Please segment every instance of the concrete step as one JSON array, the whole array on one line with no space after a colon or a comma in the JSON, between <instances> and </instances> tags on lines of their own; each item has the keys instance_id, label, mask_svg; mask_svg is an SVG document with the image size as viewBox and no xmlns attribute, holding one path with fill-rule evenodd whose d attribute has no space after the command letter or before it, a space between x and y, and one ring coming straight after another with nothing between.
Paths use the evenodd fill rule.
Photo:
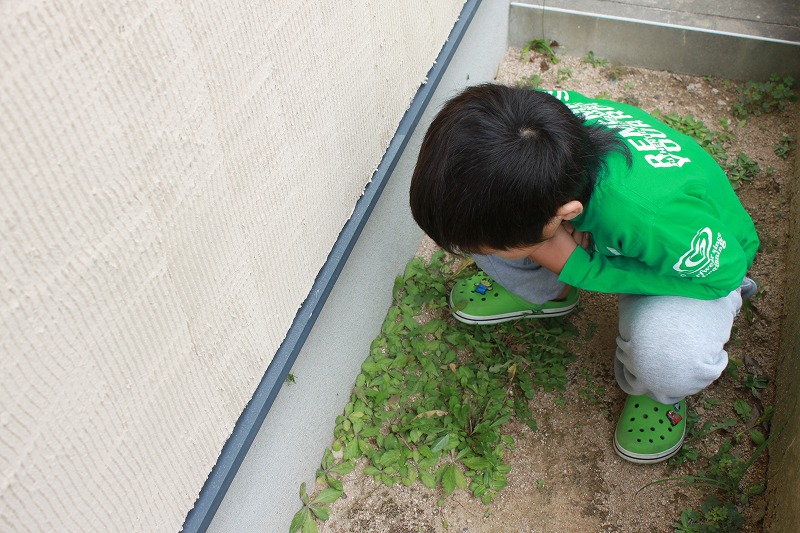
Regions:
<instances>
[{"instance_id":1,"label":"concrete step","mask_svg":"<svg viewBox=\"0 0 800 533\"><path fill-rule=\"evenodd\" d=\"M564 52L574 55L584 55L591 50L599 57L630 65L697 75L711 75L740 80L763 80L773 73L800 79L800 1L792 0L674 0L668 3L658 0L522 0L511 2L509 24L509 44L522 47L534 38L556 39Z\"/></svg>"}]
</instances>

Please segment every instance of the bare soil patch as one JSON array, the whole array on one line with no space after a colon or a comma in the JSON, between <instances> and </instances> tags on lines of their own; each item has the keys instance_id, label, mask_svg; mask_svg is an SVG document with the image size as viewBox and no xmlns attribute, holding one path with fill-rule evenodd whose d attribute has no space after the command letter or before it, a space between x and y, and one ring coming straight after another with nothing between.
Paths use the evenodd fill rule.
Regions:
<instances>
[{"instance_id":1,"label":"bare soil patch","mask_svg":"<svg viewBox=\"0 0 800 533\"><path fill-rule=\"evenodd\" d=\"M673 483L661 483L642 490L648 483L669 477L696 474L700 466L692 461L671 471L666 464L643 466L622 461L611 446L616 420L624 399L613 378L612 364L617 328L616 296L583 292L581 310L567 319L581 332L571 348L578 358L569 365L567 392L540 392L530 403L539 427L535 432L513 421L508 424L517 446L507 457L512 468L507 488L487 507L463 489L455 492L439 507L441 492L421 485L387 487L362 474L363 465L343 478L344 496L333 504L330 520L320 524L320 532L439 532L672 531L682 509L697 507L707 489L700 486L680 487ZM741 362L740 372L767 378L767 385L747 399L761 410L774 402L773 381L778 354L783 301L785 251L787 239L787 180L791 179L796 149L784 160L772 148L784 136L795 135L800 108L794 103L781 111L750 117L740 128L730 110L737 97L735 82L609 65L594 66L575 57L562 57L556 65L537 54L522 62L519 48L510 48L496 80L509 85L528 81L538 74L540 87L566 89L634 104L644 110L695 116L713 130L721 130L720 119L728 119L735 136L727 150L734 155L740 150L759 164L761 171L753 181L743 183L738 194L757 225L762 245L750 274L759 282L760 294L753 302L753 317L739 314L728 349L731 359ZM699 416L699 423L736 416L732 403L743 395L741 381L725 373L715 384L690 399L690 406ZM743 510L745 531L761 531L766 505L765 496L757 494ZM721 429L695 444L708 457L731 435ZM768 456L764 453L749 470L745 485L765 479ZM756 447L747 437L735 449L739 455L749 455ZM427 242L420 247L420 255L429 254L434 246Z\"/></svg>"}]
</instances>

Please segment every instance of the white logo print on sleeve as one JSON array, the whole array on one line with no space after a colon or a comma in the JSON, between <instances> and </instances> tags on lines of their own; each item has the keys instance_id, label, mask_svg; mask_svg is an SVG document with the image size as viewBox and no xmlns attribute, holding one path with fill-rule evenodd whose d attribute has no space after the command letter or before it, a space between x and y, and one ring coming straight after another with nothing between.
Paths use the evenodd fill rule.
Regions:
<instances>
[{"instance_id":1,"label":"white logo print on sleeve","mask_svg":"<svg viewBox=\"0 0 800 533\"><path fill-rule=\"evenodd\" d=\"M704 277L712 273L718 269L721 252L726 248L726 242L722 237L721 233L717 233L715 241L713 232L709 227L705 227L698 230L693 239L687 252L682 255L678 261L672 268L680 273L682 277L692 276L697 277Z\"/></svg>"}]
</instances>

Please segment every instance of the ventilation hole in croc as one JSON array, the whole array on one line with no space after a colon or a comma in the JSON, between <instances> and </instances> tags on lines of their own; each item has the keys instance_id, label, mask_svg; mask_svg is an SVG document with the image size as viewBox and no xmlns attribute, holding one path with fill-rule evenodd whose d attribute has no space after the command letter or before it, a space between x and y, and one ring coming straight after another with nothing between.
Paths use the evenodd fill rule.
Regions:
<instances>
[{"instance_id":1,"label":"ventilation hole in croc","mask_svg":"<svg viewBox=\"0 0 800 533\"><path fill-rule=\"evenodd\" d=\"M662 424L664 423L663 419L658 419L658 421L661 425Z\"/></svg>"},{"instance_id":2,"label":"ventilation hole in croc","mask_svg":"<svg viewBox=\"0 0 800 533\"><path fill-rule=\"evenodd\" d=\"M637 439L637 442L641 442L641 439Z\"/></svg>"},{"instance_id":3,"label":"ventilation hole in croc","mask_svg":"<svg viewBox=\"0 0 800 533\"><path fill-rule=\"evenodd\" d=\"M640 432L644 432L645 430L642 428L639 429Z\"/></svg>"},{"instance_id":4,"label":"ventilation hole in croc","mask_svg":"<svg viewBox=\"0 0 800 533\"><path fill-rule=\"evenodd\" d=\"M667 428L669 432L672 432L672 427L668 427L670 428Z\"/></svg>"},{"instance_id":5,"label":"ventilation hole in croc","mask_svg":"<svg viewBox=\"0 0 800 533\"><path fill-rule=\"evenodd\" d=\"M472 298L468 299L472 302L475 300Z\"/></svg>"},{"instance_id":6,"label":"ventilation hole in croc","mask_svg":"<svg viewBox=\"0 0 800 533\"><path fill-rule=\"evenodd\" d=\"M637 402L634 406L635 408L639 408L639 404Z\"/></svg>"},{"instance_id":7,"label":"ventilation hole in croc","mask_svg":"<svg viewBox=\"0 0 800 533\"><path fill-rule=\"evenodd\" d=\"M648 416L645 412L645 414L643 414L643 418L646 419L648 418Z\"/></svg>"},{"instance_id":8,"label":"ventilation hole in croc","mask_svg":"<svg viewBox=\"0 0 800 533\"><path fill-rule=\"evenodd\" d=\"M635 417L633 417L631 418L630 419L631 422L635 421Z\"/></svg>"},{"instance_id":9,"label":"ventilation hole in croc","mask_svg":"<svg viewBox=\"0 0 800 533\"><path fill-rule=\"evenodd\" d=\"M653 410L655 411L653 412L658 412L659 408L656 406L654 406Z\"/></svg>"},{"instance_id":10,"label":"ventilation hole in croc","mask_svg":"<svg viewBox=\"0 0 800 533\"><path fill-rule=\"evenodd\" d=\"M486 300L485 296L484 298L481 298L481 301L486 301Z\"/></svg>"},{"instance_id":11,"label":"ventilation hole in croc","mask_svg":"<svg viewBox=\"0 0 800 533\"><path fill-rule=\"evenodd\" d=\"M633 431L632 427L631 429L628 429L628 432L633 432Z\"/></svg>"},{"instance_id":12,"label":"ventilation hole in croc","mask_svg":"<svg viewBox=\"0 0 800 533\"><path fill-rule=\"evenodd\" d=\"M655 428L653 427L650 428L651 432L655 432Z\"/></svg>"},{"instance_id":13,"label":"ventilation hole in croc","mask_svg":"<svg viewBox=\"0 0 800 533\"><path fill-rule=\"evenodd\" d=\"M654 442L653 439L649 439L649 442L652 443Z\"/></svg>"},{"instance_id":14,"label":"ventilation hole in croc","mask_svg":"<svg viewBox=\"0 0 800 533\"><path fill-rule=\"evenodd\" d=\"M495 292L494 295L494 297L498 297L499 295L499 293Z\"/></svg>"},{"instance_id":15,"label":"ventilation hole in croc","mask_svg":"<svg viewBox=\"0 0 800 533\"><path fill-rule=\"evenodd\" d=\"M665 440L665 438L663 435L661 436L660 437L661 440Z\"/></svg>"}]
</instances>

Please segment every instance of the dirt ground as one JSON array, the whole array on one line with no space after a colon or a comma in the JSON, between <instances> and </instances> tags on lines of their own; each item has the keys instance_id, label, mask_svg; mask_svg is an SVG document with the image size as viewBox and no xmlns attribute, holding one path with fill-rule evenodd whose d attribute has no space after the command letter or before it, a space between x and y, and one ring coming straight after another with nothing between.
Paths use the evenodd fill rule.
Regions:
<instances>
[{"instance_id":1,"label":"dirt ground","mask_svg":"<svg viewBox=\"0 0 800 533\"><path fill-rule=\"evenodd\" d=\"M683 508L697 506L703 492L697 487L678 487L667 482L639 491L651 481L694 472L691 464L669 473L664 464L644 466L622 461L614 452L611 444L616 420L624 399L613 378L612 366L617 324L616 297L609 295L582 293L581 309L568 319L582 332L571 347L577 358L568 368L569 382L566 392L538 393L530 404L540 428L534 433L522 424L510 423L517 448L506 457L512 467L507 488L488 507L462 489L449 496L441 508L436 504L441 494L418 483L409 488L401 486L389 488L362 474L360 468L343 478L345 495L332 505L331 519L319 525L322 532L520 532L671 531ZM734 85L723 80L628 68L593 66L574 57L565 57L542 72L542 56L533 54L533 60L521 61L520 49L510 48L496 81L514 85L527 76L541 74L540 87L576 90L592 97L603 93L610 99L626 100L648 111L694 115L713 130L721 130L720 118L730 118L736 136L729 153L742 150L762 167L757 179L743 184L738 193L756 223L763 244L750 274L758 281L761 292L754 302L757 313L752 322L740 313L728 351L731 357L745 362L746 368L770 379L758 401L765 406L773 403L775 369L780 331L786 238L787 181L792 175L795 150L785 160L775 155L773 147L783 135L795 135L800 108L796 103L780 112L750 117L740 129L729 112L737 94ZM701 418L734 416L731 404L741 392L734 379L725 376L689 401ZM760 531L766 507L764 496L756 496L744 510L745 531ZM747 481L764 480L767 463L766 453L751 468ZM711 436L704 445L712 454L721 437ZM721 402L708 412L703 406L708 396ZM422 243L420 254L430 253L431 243Z\"/></svg>"}]
</instances>

